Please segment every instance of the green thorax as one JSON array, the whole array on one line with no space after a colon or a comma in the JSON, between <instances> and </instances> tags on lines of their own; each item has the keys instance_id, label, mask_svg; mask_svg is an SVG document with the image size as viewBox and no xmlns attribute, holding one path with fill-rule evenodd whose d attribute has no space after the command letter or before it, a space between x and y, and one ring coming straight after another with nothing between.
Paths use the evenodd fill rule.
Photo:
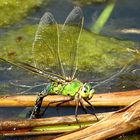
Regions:
<instances>
[{"instance_id":1,"label":"green thorax","mask_svg":"<svg viewBox=\"0 0 140 140\"><path fill-rule=\"evenodd\" d=\"M61 95L74 97L75 95L80 89L83 85L84 84L79 81L80 80L75 79L69 82L65 82L60 84L61 83L58 83L54 82L50 84L48 92L50 93L48 94L57 94Z\"/></svg>"}]
</instances>

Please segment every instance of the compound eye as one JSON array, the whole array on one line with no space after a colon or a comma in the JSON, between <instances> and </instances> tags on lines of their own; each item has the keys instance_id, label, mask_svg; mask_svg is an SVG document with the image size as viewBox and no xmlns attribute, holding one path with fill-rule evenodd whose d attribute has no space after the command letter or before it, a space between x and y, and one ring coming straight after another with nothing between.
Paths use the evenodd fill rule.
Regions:
<instances>
[{"instance_id":1,"label":"compound eye","mask_svg":"<svg viewBox=\"0 0 140 140\"><path fill-rule=\"evenodd\" d=\"M88 92L86 91L88 90L84 90L84 93Z\"/></svg>"},{"instance_id":2,"label":"compound eye","mask_svg":"<svg viewBox=\"0 0 140 140\"><path fill-rule=\"evenodd\" d=\"M87 93L88 90L86 86L85 86L83 90L84 93Z\"/></svg>"}]
</instances>

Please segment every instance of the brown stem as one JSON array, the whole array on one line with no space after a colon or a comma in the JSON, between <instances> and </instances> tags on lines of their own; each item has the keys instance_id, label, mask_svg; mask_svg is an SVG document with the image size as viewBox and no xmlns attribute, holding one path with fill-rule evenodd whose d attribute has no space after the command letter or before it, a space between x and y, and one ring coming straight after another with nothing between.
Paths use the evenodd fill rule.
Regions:
<instances>
[{"instance_id":1,"label":"brown stem","mask_svg":"<svg viewBox=\"0 0 140 140\"><path fill-rule=\"evenodd\" d=\"M92 105L95 106L126 106L139 99L140 99L140 89L138 90L127 91L121 92L105 93L99 94L95 94L91 100L89 100ZM36 99L37 96L35 95L17 95L13 96L0 96L0 106L3 107L8 107L6 106L14 107L18 106L19 107L23 106L25 107L30 106L34 106ZM47 106L50 102L66 100L70 99L70 97L58 95L48 95L48 96L44 98L43 102L43 106ZM75 102L72 101L64 104L62 105L69 106L67 105L75 106ZM87 106L89 105L85 102L83 103ZM56 104L52 104L52 106L56 106Z\"/></svg>"},{"instance_id":2,"label":"brown stem","mask_svg":"<svg viewBox=\"0 0 140 140\"><path fill-rule=\"evenodd\" d=\"M22 120L24 119L20 120L0 120L0 131L7 131L23 129L30 129L35 127L46 126L58 125L65 124L71 124L76 123L76 120L74 115L70 115L72 116L55 117L47 118L38 119ZM92 122L96 122L97 120L95 116L90 114L85 114L87 115L83 114L85 115L78 115L78 119L80 123ZM109 114L110 113L103 113L105 114L101 113L103 114L97 114L97 115L100 120Z\"/></svg>"},{"instance_id":3,"label":"brown stem","mask_svg":"<svg viewBox=\"0 0 140 140\"><path fill-rule=\"evenodd\" d=\"M68 140L72 139L77 140L82 139L87 140L92 139L97 140L106 139L111 137L114 136L131 131L136 129L140 127L140 100L137 101L131 105L123 109L113 113L106 117L100 121L94 124L93 125L82 130L80 130L64 136L56 138L56 140L61 140L63 139Z\"/></svg>"}]
</instances>

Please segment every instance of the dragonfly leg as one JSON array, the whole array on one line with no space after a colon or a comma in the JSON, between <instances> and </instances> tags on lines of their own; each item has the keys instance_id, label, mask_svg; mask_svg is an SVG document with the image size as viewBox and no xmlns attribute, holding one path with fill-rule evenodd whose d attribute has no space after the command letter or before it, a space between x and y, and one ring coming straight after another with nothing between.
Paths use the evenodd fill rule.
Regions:
<instances>
[{"instance_id":1,"label":"dragonfly leg","mask_svg":"<svg viewBox=\"0 0 140 140\"><path fill-rule=\"evenodd\" d=\"M99 120L95 113L94 112L94 108L92 104L86 99L83 98L84 100L85 101L89 104L93 112L92 113L96 118L98 122Z\"/></svg>"},{"instance_id":2,"label":"dragonfly leg","mask_svg":"<svg viewBox=\"0 0 140 140\"><path fill-rule=\"evenodd\" d=\"M45 108L41 114L44 115L46 110L47 110L50 105L53 104L60 102L61 101L56 101L52 102L48 103L48 104Z\"/></svg>"},{"instance_id":3,"label":"dragonfly leg","mask_svg":"<svg viewBox=\"0 0 140 140\"><path fill-rule=\"evenodd\" d=\"M58 109L57 105L58 107L59 105L60 104L60 105L64 103L72 100L73 99L69 99L67 100L57 101L51 102L47 105L42 113L43 116L48 107L52 104L58 103L56 106ZM58 102L62 102L60 103Z\"/></svg>"},{"instance_id":4,"label":"dragonfly leg","mask_svg":"<svg viewBox=\"0 0 140 140\"><path fill-rule=\"evenodd\" d=\"M73 100L74 99L67 99L69 100L65 100L60 103L59 102L56 106L57 113L60 115L58 110L61 105L65 103Z\"/></svg>"},{"instance_id":5,"label":"dragonfly leg","mask_svg":"<svg viewBox=\"0 0 140 140\"><path fill-rule=\"evenodd\" d=\"M81 100L80 99L80 104L82 108L82 109L85 113L85 114L89 113L87 112L88 108L87 110L86 105L85 107Z\"/></svg>"},{"instance_id":6,"label":"dragonfly leg","mask_svg":"<svg viewBox=\"0 0 140 140\"><path fill-rule=\"evenodd\" d=\"M81 128L81 125L78 119L78 108L79 104L79 100L80 99L76 100L76 104L75 113L76 122L78 123L80 128Z\"/></svg>"}]
</instances>

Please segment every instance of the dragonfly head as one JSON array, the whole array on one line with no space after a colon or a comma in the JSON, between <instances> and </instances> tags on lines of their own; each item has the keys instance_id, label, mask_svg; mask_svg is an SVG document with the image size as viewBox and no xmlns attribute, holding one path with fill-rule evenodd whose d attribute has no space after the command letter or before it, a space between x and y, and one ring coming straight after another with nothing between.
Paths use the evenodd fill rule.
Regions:
<instances>
[{"instance_id":1,"label":"dragonfly head","mask_svg":"<svg viewBox=\"0 0 140 140\"><path fill-rule=\"evenodd\" d=\"M89 100L92 98L95 92L96 91L92 88L90 84L86 83L85 83L82 88L81 95L82 98L85 98Z\"/></svg>"}]
</instances>

